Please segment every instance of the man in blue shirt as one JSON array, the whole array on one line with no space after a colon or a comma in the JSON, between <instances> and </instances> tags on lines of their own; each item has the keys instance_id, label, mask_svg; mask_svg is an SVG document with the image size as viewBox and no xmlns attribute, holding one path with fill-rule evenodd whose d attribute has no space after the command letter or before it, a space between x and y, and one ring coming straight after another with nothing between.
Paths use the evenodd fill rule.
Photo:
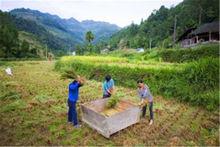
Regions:
<instances>
[{"instance_id":1,"label":"man in blue shirt","mask_svg":"<svg viewBox=\"0 0 220 147\"><path fill-rule=\"evenodd\" d=\"M69 84L68 102L69 109L68 114L68 122L74 125L75 128L79 128L81 126L78 123L77 117L76 104L78 99L79 93L79 89L83 84L83 80L78 76L74 81Z\"/></svg>"},{"instance_id":2,"label":"man in blue shirt","mask_svg":"<svg viewBox=\"0 0 220 147\"><path fill-rule=\"evenodd\" d=\"M111 97L112 93L113 95L114 84L114 80L110 77L112 76L108 75L105 77L105 80L103 84L103 98L107 98Z\"/></svg>"},{"instance_id":3,"label":"man in blue shirt","mask_svg":"<svg viewBox=\"0 0 220 147\"><path fill-rule=\"evenodd\" d=\"M143 106L142 111L142 117L145 117L146 113L147 103L149 104L150 117L150 121L149 125L152 125L153 123L153 97L150 91L148 86L145 84L144 84L143 80L139 80L137 81L138 87L138 94L141 100L140 106L141 105Z\"/></svg>"}]
</instances>

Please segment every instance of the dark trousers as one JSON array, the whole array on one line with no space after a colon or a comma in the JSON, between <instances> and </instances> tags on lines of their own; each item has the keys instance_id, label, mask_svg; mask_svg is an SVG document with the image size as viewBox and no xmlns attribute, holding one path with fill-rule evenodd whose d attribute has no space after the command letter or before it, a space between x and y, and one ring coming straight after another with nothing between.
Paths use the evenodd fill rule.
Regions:
<instances>
[{"instance_id":1,"label":"dark trousers","mask_svg":"<svg viewBox=\"0 0 220 147\"><path fill-rule=\"evenodd\" d=\"M68 122L72 122L74 124L72 125L77 125L78 124L77 115L76 106L76 102L70 101L68 100L69 111L68 112Z\"/></svg>"},{"instance_id":2,"label":"dark trousers","mask_svg":"<svg viewBox=\"0 0 220 147\"><path fill-rule=\"evenodd\" d=\"M153 102L150 102L149 104L150 118L151 119L153 120ZM146 113L147 105L145 105L142 109L142 117L145 117Z\"/></svg>"},{"instance_id":3,"label":"dark trousers","mask_svg":"<svg viewBox=\"0 0 220 147\"><path fill-rule=\"evenodd\" d=\"M111 94L105 94L104 93L103 98L107 98L111 97Z\"/></svg>"}]
</instances>

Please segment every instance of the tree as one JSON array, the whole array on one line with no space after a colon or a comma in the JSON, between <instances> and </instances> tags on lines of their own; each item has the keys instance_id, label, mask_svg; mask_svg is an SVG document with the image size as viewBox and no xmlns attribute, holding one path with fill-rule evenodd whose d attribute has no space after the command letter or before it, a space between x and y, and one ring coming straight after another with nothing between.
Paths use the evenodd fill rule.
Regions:
<instances>
[{"instance_id":1,"label":"tree","mask_svg":"<svg viewBox=\"0 0 220 147\"><path fill-rule=\"evenodd\" d=\"M83 55L84 54L84 50L83 46L77 45L76 46L76 54L79 55Z\"/></svg>"},{"instance_id":2,"label":"tree","mask_svg":"<svg viewBox=\"0 0 220 147\"><path fill-rule=\"evenodd\" d=\"M30 46L28 42L24 40L23 40L21 44L20 49L19 56L17 57L27 57L27 54L28 56Z\"/></svg>"},{"instance_id":3,"label":"tree","mask_svg":"<svg viewBox=\"0 0 220 147\"><path fill-rule=\"evenodd\" d=\"M89 30L86 34L86 40L90 43L94 40L94 36L92 32L90 31Z\"/></svg>"},{"instance_id":4,"label":"tree","mask_svg":"<svg viewBox=\"0 0 220 147\"><path fill-rule=\"evenodd\" d=\"M91 43L94 39L95 38L92 32L90 31L89 30L86 34L86 37L85 35L87 42L88 40L88 44L87 47L90 53L92 52L92 48L93 48Z\"/></svg>"},{"instance_id":5,"label":"tree","mask_svg":"<svg viewBox=\"0 0 220 147\"><path fill-rule=\"evenodd\" d=\"M3 50L1 54L2 54L2 57L9 58L7 57L12 57L14 53L14 51L18 46L18 32L14 25L11 21L12 19L10 15L6 12L2 12L0 11L0 42L0 46Z\"/></svg>"}]
</instances>

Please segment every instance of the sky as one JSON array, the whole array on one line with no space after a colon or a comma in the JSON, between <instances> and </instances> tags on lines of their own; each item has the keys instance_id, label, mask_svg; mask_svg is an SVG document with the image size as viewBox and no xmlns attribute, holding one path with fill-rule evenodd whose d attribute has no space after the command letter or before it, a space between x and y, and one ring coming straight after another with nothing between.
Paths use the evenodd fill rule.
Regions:
<instances>
[{"instance_id":1,"label":"sky","mask_svg":"<svg viewBox=\"0 0 220 147\"><path fill-rule=\"evenodd\" d=\"M168 8L175 6L184 0L0 0L0 9L3 11L9 11L16 8L29 8L35 10L39 10L39 11L57 15L62 18L70 18L72 17L78 20L78 21L87 20L103 21L118 25L118 26L123 27L129 25L133 22L139 24L142 18L145 20L153 11L153 10L157 10L163 5Z\"/></svg>"}]
</instances>

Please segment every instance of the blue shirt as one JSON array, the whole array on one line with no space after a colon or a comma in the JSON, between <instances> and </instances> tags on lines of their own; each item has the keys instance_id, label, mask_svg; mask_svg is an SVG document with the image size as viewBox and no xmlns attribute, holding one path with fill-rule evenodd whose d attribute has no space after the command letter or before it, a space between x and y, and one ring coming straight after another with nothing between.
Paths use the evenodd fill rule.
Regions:
<instances>
[{"instance_id":1,"label":"blue shirt","mask_svg":"<svg viewBox=\"0 0 220 147\"><path fill-rule=\"evenodd\" d=\"M152 102L153 101L153 97L150 91L148 86L146 84L143 89L140 89L139 87L138 92L139 96L141 99L145 99L148 98L149 102Z\"/></svg>"},{"instance_id":2,"label":"blue shirt","mask_svg":"<svg viewBox=\"0 0 220 147\"><path fill-rule=\"evenodd\" d=\"M106 95L108 94L108 90L112 89L114 86L114 80L112 79L107 82L106 80L103 84L103 94Z\"/></svg>"},{"instance_id":3,"label":"blue shirt","mask_svg":"<svg viewBox=\"0 0 220 147\"><path fill-rule=\"evenodd\" d=\"M68 99L71 101L76 102L78 100L79 92L79 87L81 86L77 81L73 81L73 82L69 84L69 90Z\"/></svg>"}]
</instances>

